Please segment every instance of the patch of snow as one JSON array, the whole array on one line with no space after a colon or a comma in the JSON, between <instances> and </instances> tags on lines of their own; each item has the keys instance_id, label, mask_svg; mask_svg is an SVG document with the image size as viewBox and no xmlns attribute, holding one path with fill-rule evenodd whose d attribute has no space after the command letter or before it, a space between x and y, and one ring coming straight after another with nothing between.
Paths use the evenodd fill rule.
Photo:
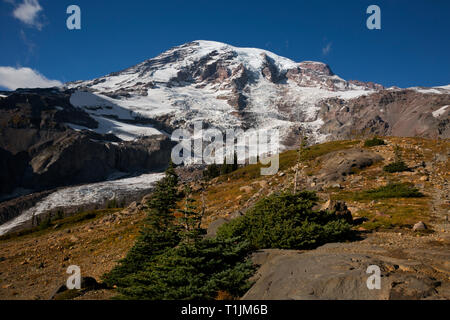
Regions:
<instances>
[{"instance_id":1,"label":"patch of snow","mask_svg":"<svg viewBox=\"0 0 450 320\"><path fill-rule=\"evenodd\" d=\"M438 118L443 115L446 111L446 110L450 105L445 105L447 106L444 106L437 110L433 112L432 113L433 117Z\"/></svg>"},{"instance_id":2,"label":"patch of snow","mask_svg":"<svg viewBox=\"0 0 450 320\"><path fill-rule=\"evenodd\" d=\"M450 92L450 83L449 85L441 86L435 87L439 89L449 90Z\"/></svg>"},{"instance_id":3,"label":"patch of snow","mask_svg":"<svg viewBox=\"0 0 450 320\"><path fill-rule=\"evenodd\" d=\"M92 116L99 124L98 128L93 130L98 133L105 134L113 134L125 141L132 141L142 136L147 136L158 135L162 133L153 127L148 125L144 125L130 124L102 117Z\"/></svg>"},{"instance_id":4,"label":"patch of snow","mask_svg":"<svg viewBox=\"0 0 450 320\"><path fill-rule=\"evenodd\" d=\"M101 134L113 134L119 138L124 141L132 141L137 139L141 137L146 137L156 135L160 135L163 133L149 125L130 124L103 117L92 116L98 123L99 125L97 129L90 129L86 127L68 123L65 124L77 131L85 130L89 130Z\"/></svg>"},{"instance_id":5,"label":"patch of snow","mask_svg":"<svg viewBox=\"0 0 450 320\"><path fill-rule=\"evenodd\" d=\"M374 90L351 90L347 91L339 92L338 97L345 100L348 100L371 94L375 92Z\"/></svg>"},{"instance_id":6,"label":"patch of snow","mask_svg":"<svg viewBox=\"0 0 450 320\"><path fill-rule=\"evenodd\" d=\"M417 87L407 88L413 90L415 90L414 91L426 94L449 94L450 92L450 85L446 86L436 87L427 88L423 87Z\"/></svg>"},{"instance_id":7,"label":"patch of snow","mask_svg":"<svg viewBox=\"0 0 450 320\"><path fill-rule=\"evenodd\" d=\"M47 212L56 210L61 208L97 204L102 205L109 200L126 195L136 194L138 192L152 189L155 183L163 177L164 173L154 173L150 174L146 174L135 177L112 181L108 181L97 183L65 188L57 191L51 194L39 202L33 207L25 211L15 218L1 225L0 226L0 235L4 235L11 230L28 222L35 216L38 216Z\"/></svg>"}]
</instances>

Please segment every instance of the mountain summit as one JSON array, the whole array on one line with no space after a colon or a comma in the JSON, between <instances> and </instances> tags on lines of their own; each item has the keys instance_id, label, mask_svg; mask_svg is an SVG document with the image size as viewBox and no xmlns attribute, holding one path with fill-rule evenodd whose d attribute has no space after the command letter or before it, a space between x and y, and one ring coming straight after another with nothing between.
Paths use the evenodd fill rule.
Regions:
<instances>
[{"instance_id":1,"label":"mountain summit","mask_svg":"<svg viewBox=\"0 0 450 320\"><path fill-rule=\"evenodd\" d=\"M299 133L309 135L312 141L322 141L337 138L347 138L352 133L364 131L382 135L416 135L449 137L448 125L440 123L446 116L434 117L431 113L450 103L448 87L436 88L426 91L419 89L404 90L397 88L385 89L382 85L351 80L347 81L334 74L329 66L321 62L307 61L298 63L265 50L250 48L240 48L218 42L200 40L178 46L128 69L89 81L79 81L66 84L68 88L78 90L72 95L71 104L82 108L102 122L102 118L108 116L99 131L120 134L127 130L123 125L111 124L111 117L118 121L140 118L149 118L160 121L170 128L189 127L192 122L201 120L209 126L221 129L232 128L279 129L283 140L283 147L288 147L298 142ZM155 130L127 127L136 134L128 133L128 137L150 134Z\"/></svg>"}]
</instances>

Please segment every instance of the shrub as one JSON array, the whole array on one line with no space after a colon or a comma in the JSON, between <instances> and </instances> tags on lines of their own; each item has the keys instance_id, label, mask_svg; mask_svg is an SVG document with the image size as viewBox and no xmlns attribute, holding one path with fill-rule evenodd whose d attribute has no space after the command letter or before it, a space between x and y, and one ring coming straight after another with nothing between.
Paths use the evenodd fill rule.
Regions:
<instances>
[{"instance_id":1,"label":"shrub","mask_svg":"<svg viewBox=\"0 0 450 320\"><path fill-rule=\"evenodd\" d=\"M312 209L318 199L314 193L307 191L294 194L288 192L277 195L272 195L261 200L242 217L236 219L221 227L218 232L218 237L223 238L241 237L249 241L253 249L273 248L290 249L298 249L313 248L328 242L343 240L349 236L351 227L344 219L328 211L316 211Z\"/></svg>"},{"instance_id":2,"label":"shrub","mask_svg":"<svg viewBox=\"0 0 450 320\"><path fill-rule=\"evenodd\" d=\"M390 183L386 185L375 189L365 191L359 194L354 198L359 199L370 199L397 198L416 198L424 196L419 190L412 185L407 183Z\"/></svg>"},{"instance_id":3,"label":"shrub","mask_svg":"<svg viewBox=\"0 0 450 320\"><path fill-rule=\"evenodd\" d=\"M365 147L371 147L376 146L385 145L385 141L376 137L374 137L374 138L366 140L364 144Z\"/></svg>"},{"instance_id":4,"label":"shrub","mask_svg":"<svg viewBox=\"0 0 450 320\"><path fill-rule=\"evenodd\" d=\"M408 171L411 169L401 160L394 162L384 166L383 170L386 172L391 173Z\"/></svg>"}]
</instances>

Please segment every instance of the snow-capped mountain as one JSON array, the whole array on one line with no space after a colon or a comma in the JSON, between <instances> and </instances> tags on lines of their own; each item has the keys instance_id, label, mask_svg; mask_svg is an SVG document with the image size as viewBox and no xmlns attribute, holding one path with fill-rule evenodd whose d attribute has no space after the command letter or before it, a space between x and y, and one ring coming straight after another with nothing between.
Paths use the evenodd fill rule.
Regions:
<instances>
[{"instance_id":1,"label":"snow-capped mountain","mask_svg":"<svg viewBox=\"0 0 450 320\"><path fill-rule=\"evenodd\" d=\"M19 89L13 92L0 92L0 174L0 199L13 199L11 205L0 206L0 224L9 221L5 228L0 228L0 234L29 222L30 216L62 207L66 210L76 204L84 206L92 201L92 193L100 202L116 196L129 200L129 187L135 193L152 188L153 177L145 175L135 179L128 177L161 170L169 161L175 143L169 139L175 129L192 129L195 122L202 121L204 128L216 128L225 133L225 129L278 129L281 150L297 146L301 135L306 134L310 143L336 139L345 139L370 135L417 136L432 138L450 138L450 86L427 88L419 87L404 89L393 87L387 89L378 84L344 80L332 72L328 65L318 62L306 61L298 63L264 50L234 47L226 44L208 41L195 41L174 48L128 69L93 80L68 83L61 88L39 89ZM40 201L44 194L38 193L15 203L15 197L60 187L70 187L55 192ZM130 178L121 182L109 181L118 177ZM87 183L95 183L87 186L78 186Z\"/></svg>"},{"instance_id":2,"label":"snow-capped mountain","mask_svg":"<svg viewBox=\"0 0 450 320\"><path fill-rule=\"evenodd\" d=\"M157 130L153 126L131 124L133 119L151 118L163 121L172 128L189 127L195 121L201 120L209 127L215 127L220 129L233 128L279 129L284 146L295 144L297 133L306 131L315 142L333 138L329 132L320 130L325 124L320 112L323 107L320 103L330 98L339 99L341 106L348 101L382 91L389 93L400 89L393 88L386 90L380 84L347 81L334 74L326 63L307 61L298 63L261 49L239 48L222 43L209 41L195 41L171 49L154 58L150 59L128 69L89 81L80 81L66 84L68 88L79 90L71 96L71 104L84 108L99 124L98 133L114 133L123 139L132 139L138 136L156 134ZM449 93L448 88L434 89L438 93ZM78 126L72 126L77 129L83 129Z\"/></svg>"}]
</instances>

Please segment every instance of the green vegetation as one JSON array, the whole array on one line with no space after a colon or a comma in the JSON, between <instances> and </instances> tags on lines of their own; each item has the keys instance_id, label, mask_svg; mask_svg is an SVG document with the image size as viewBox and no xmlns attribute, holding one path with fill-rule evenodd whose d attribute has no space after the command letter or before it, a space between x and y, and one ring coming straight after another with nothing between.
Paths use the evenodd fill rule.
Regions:
<instances>
[{"instance_id":1,"label":"green vegetation","mask_svg":"<svg viewBox=\"0 0 450 320\"><path fill-rule=\"evenodd\" d=\"M116 198L112 198L114 199L108 201L106 206L108 209L123 208L125 207L125 203L123 200L120 204L119 202Z\"/></svg>"},{"instance_id":2,"label":"green vegetation","mask_svg":"<svg viewBox=\"0 0 450 320\"><path fill-rule=\"evenodd\" d=\"M117 286L121 299L148 299L152 300L169 299L215 299L219 294L225 292L233 296L241 296L251 285L248 280L255 270L248 256L250 247L248 242L241 241L237 238L221 239L204 239L205 230L200 225L204 210L198 210L188 188L185 189L186 200L184 208L176 211L176 204L181 195L177 191L178 178L171 164L164 178L157 184L154 192L148 204L149 209L145 225L134 246L123 260L110 272L102 277L108 286Z\"/></svg>"},{"instance_id":3,"label":"green vegetation","mask_svg":"<svg viewBox=\"0 0 450 320\"><path fill-rule=\"evenodd\" d=\"M391 173L408 171L410 170L408 166L402 161L401 160L389 164L383 167L383 170L386 172Z\"/></svg>"},{"instance_id":4,"label":"green vegetation","mask_svg":"<svg viewBox=\"0 0 450 320\"><path fill-rule=\"evenodd\" d=\"M158 300L167 299L174 300L197 299L215 299L220 292L227 292L235 297L239 297L249 289L251 284L247 279L253 274L254 268L250 260L245 260L249 252L248 243L230 239L202 239L192 243L184 242L156 256L138 272L127 279L128 284L118 288L121 295L117 298L130 299L145 299Z\"/></svg>"},{"instance_id":5,"label":"green vegetation","mask_svg":"<svg viewBox=\"0 0 450 320\"><path fill-rule=\"evenodd\" d=\"M203 177L209 180L219 176L224 175L231 173L235 171L239 168L238 163L237 155L238 154L234 153L234 159L232 164L226 164L226 158L220 166L215 163L208 165L206 169L203 172Z\"/></svg>"},{"instance_id":6,"label":"green vegetation","mask_svg":"<svg viewBox=\"0 0 450 320\"><path fill-rule=\"evenodd\" d=\"M261 200L243 216L234 220L220 228L218 232L219 238L241 237L249 241L253 249L273 248L292 249L308 249L316 247L325 243L347 239L350 235L351 225L335 214L327 211L316 211L312 209L318 199L315 193L305 191L295 194L288 192L276 195L272 195Z\"/></svg>"},{"instance_id":7,"label":"green vegetation","mask_svg":"<svg viewBox=\"0 0 450 320\"><path fill-rule=\"evenodd\" d=\"M422 197L417 198L399 198L394 201L390 199L379 199L369 208L359 210L357 213L359 217L367 218L367 220L362 226L367 230L377 230L402 229L411 230L412 226L419 221L423 221L427 224L429 224L430 218L430 209L428 200Z\"/></svg>"},{"instance_id":8,"label":"green vegetation","mask_svg":"<svg viewBox=\"0 0 450 320\"><path fill-rule=\"evenodd\" d=\"M367 147L372 147L376 146L385 145L385 141L376 137L374 137L374 138L366 140L364 143L364 146Z\"/></svg>"},{"instance_id":9,"label":"green vegetation","mask_svg":"<svg viewBox=\"0 0 450 320\"><path fill-rule=\"evenodd\" d=\"M399 172L410 171L410 168L406 165L402 159L400 147L397 145L395 145L394 150L394 157L395 155L394 162L393 162L385 166L383 169L386 172L392 173Z\"/></svg>"},{"instance_id":10,"label":"green vegetation","mask_svg":"<svg viewBox=\"0 0 450 320\"><path fill-rule=\"evenodd\" d=\"M371 200L375 199L398 198L415 198L424 196L419 190L412 185L407 183L389 183L387 185L360 193L360 198L365 199L371 199Z\"/></svg>"},{"instance_id":11,"label":"green vegetation","mask_svg":"<svg viewBox=\"0 0 450 320\"><path fill-rule=\"evenodd\" d=\"M203 177L208 180L213 179L216 177L220 176L220 166L214 163L207 166L207 167L203 172Z\"/></svg>"},{"instance_id":12,"label":"green vegetation","mask_svg":"<svg viewBox=\"0 0 450 320\"><path fill-rule=\"evenodd\" d=\"M49 216L48 216L41 222L40 222L38 226L39 230L43 230L47 229L52 226L52 218L50 214Z\"/></svg>"},{"instance_id":13,"label":"green vegetation","mask_svg":"<svg viewBox=\"0 0 450 320\"><path fill-rule=\"evenodd\" d=\"M310 147L302 146L301 150L291 150L284 152L279 155L279 170L282 171L290 168L300 161L306 161L313 160L318 157L334 151L350 148L360 142L358 141L333 141L322 144L315 145ZM233 180L237 180L241 179L248 180L256 179L260 177L261 168L265 167L269 167L269 165L263 165L259 163L244 166L237 169L237 170L225 175L221 176L221 181L225 181L229 178ZM217 169L211 169L215 171Z\"/></svg>"},{"instance_id":14,"label":"green vegetation","mask_svg":"<svg viewBox=\"0 0 450 320\"><path fill-rule=\"evenodd\" d=\"M124 259L122 259L112 271L104 276L105 283L112 286L116 284L119 288L129 286L129 281L128 277L139 271L156 256L163 253L166 250L175 246L179 241L173 222L175 217L172 212L179 196L177 190L178 177L176 174L172 163L166 171L165 177L156 184L153 195L148 204L149 210L143 229L137 239L135 244Z\"/></svg>"}]
</instances>

